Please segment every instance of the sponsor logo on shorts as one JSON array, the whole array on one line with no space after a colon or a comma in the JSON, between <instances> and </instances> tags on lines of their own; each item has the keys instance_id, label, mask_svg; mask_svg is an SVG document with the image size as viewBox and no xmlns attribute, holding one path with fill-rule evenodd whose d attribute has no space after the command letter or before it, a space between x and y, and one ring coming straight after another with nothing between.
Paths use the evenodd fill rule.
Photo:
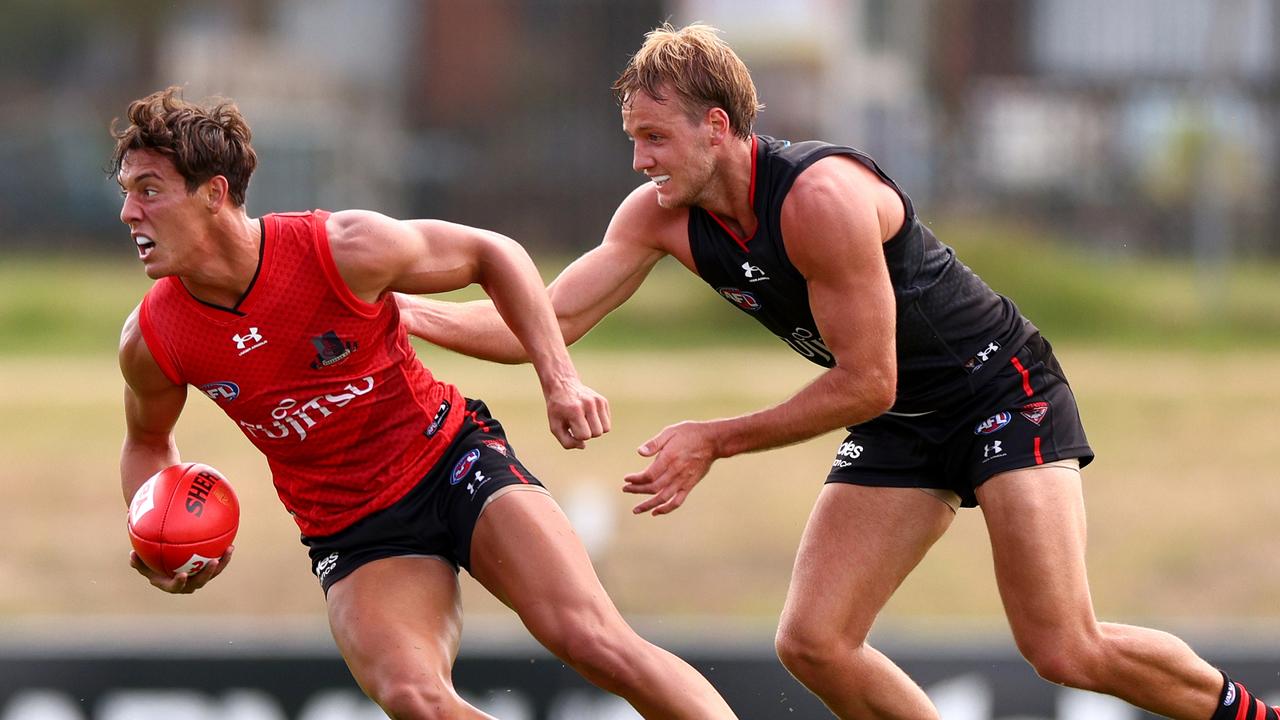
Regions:
<instances>
[{"instance_id":1,"label":"sponsor logo on shorts","mask_svg":"<svg viewBox=\"0 0 1280 720\"><path fill-rule=\"evenodd\" d=\"M317 562L314 568L314 573L322 583L326 579L327 575L335 568L339 558L339 553L334 552Z\"/></svg>"},{"instance_id":2,"label":"sponsor logo on shorts","mask_svg":"<svg viewBox=\"0 0 1280 720\"><path fill-rule=\"evenodd\" d=\"M206 384L198 388L214 401L224 401L229 402L234 400L240 395L240 389L236 383L228 381L219 381Z\"/></svg>"},{"instance_id":3,"label":"sponsor logo on shorts","mask_svg":"<svg viewBox=\"0 0 1280 720\"><path fill-rule=\"evenodd\" d=\"M1020 415L1033 424L1040 426L1049 411L1049 403L1042 401L1026 404L1020 411Z\"/></svg>"},{"instance_id":4,"label":"sponsor logo on shorts","mask_svg":"<svg viewBox=\"0 0 1280 720\"><path fill-rule=\"evenodd\" d=\"M473 448L466 453L457 463L451 472L450 485L458 485L468 474L480 456L480 450Z\"/></svg>"},{"instance_id":5,"label":"sponsor logo on shorts","mask_svg":"<svg viewBox=\"0 0 1280 720\"><path fill-rule=\"evenodd\" d=\"M842 443L837 452L837 456L853 459L858 459L861 455L865 448L851 441L847 441Z\"/></svg>"},{"instance_id":6,"label":"sponsor logo on shorts","mask_svg":"<svg viewBox=\"0 0 1280 720\"><path fill-rule=\"evenodd\" d=\"M486 439L481 441L483 445L505 457L508 455L508 449L506 444L502 440L496 439Z\"/></svg>"},{"instance_id":7,"label":"sponsor logo on shorts","mask_svg":"<svg viewBox=\"0 0 1280 720\"><path fill-rule=\"evenodd\" d=\"M996 440L991 443L984 445L984 463L990 460L1006 456L1006 454L1002 447L1002 443L1000 440Z\"/></svg>"},{"instance_id":8,"label":"sponsor logo on shorts","mask_svg":"<svg viewBox=\"0 0 1280 720\"><path fill-rule=\"evenodd\" d=\"M716 289L722 296L741 309L754 312L761 308L760 302L756 299L752 293L735 288L725 287Z\"/></svg>"},{"instance_id":9,"label":"sponsor logo on shorts","mask_svg":"<svg viewBox=\"0 0 1280 720\"><path fill-rule=\"evenodd\" d=\"M424 431L424 435L429 438L433 437L440 429L451 408L451 403L447 400L443 400L429 425Z\"/></svg>"},{"instance_id":10,"label":"sponsor logo on shorts","mask_svg":"<svg viewBox=\"0 0 1280 720\"><path fill-rule=\"evenodd\" d=\"M974 431L978 435L988 435L997 432L1009 424L1012 418L1012 414L1007 411L1002 411L977 424Z\"/></svg>"},{"instance_id":11,"label":"sponsor logo on shorts","mask_svg":"<svg viewBox=\"0 0 1280 720\"><path fill-rule=\"evenodd\" d=\"M485 475L482 470L477 470L472 480L468 483L466 487L472 499L474 499L477 491L486 483L490 480L490 477Z\"/></svg>"},{"instance_id":12,"label":"sponsor logo on shorts","mask_svg":"<svg viewBox=\"0 0 1280 720\"><path fill-rule=\"evenodd\" d=\"M864 451L864 446L855 443L851 441L844 441L837 450L837 455L832 464L832 468L845 468L850 467L854 464L849 460L855 460L859 458Z\"/></svg>"},{"instance_id":13,"label":"sponsor logo on shorts","mask_svg":"<svg viewBox=\"0 0 1280 720\"><path fill-rule=\"evenodd\" d=\"M980 370L989 361L992 356L1000 350L1001 346L998 342L992 341L985 348L966 360L963 366L965 370L972 374Z\"/></svg>"}]
</instances>

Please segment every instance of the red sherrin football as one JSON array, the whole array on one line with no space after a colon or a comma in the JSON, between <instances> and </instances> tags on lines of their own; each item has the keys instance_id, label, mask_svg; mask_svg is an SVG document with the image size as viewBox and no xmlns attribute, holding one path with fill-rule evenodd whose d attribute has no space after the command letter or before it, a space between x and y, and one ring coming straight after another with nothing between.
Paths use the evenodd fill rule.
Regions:
<instances>
[{"instance_id":1,"label":"red sherrin football","mask_svg":"<svg viewBox=\"0 0 1280 720\"><path fill-rule=\"evenodd\" d=\"M143 561L151 568L171 575L196 572L211 560L220 558L234 538L238 528L239 506L235 493L224 476L212 467L199 463L182 463L161 470L139 487L130 504L128 528L133 547Z\"/></svg>"}]
</instances>

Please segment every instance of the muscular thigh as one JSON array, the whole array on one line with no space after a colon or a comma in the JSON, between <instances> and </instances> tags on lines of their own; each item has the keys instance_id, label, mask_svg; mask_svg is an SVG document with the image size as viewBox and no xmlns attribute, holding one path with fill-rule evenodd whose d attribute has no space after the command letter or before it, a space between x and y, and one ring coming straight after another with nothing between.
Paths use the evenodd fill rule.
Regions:
<instances>
[{"instance_id":1,"label":"muscular thigh","mask_svg":"<svg viewBox=\"0 0 1280 720\"><path fill-rule=\"evenodd\" d=\"M596 599L608 603L585 549L561 509L548 494L531 492L509 492L493 501L477 525L471 549L471 574L501 601L522 613L534 605L550 611L567 611Z\"/></svg>"},{"instance_id":2,"label":"muscular thigh","mask_svg":"<svg viewBox=\"0 0 1280 720\"><path fill-rule=\"evenodd\" d=\"M1056 466L1027 468L998 474L977 489L991 541L999 590L1015 635L1020 638L1087 626L1093 619L1085 566L1086 525L1080 474L1076 468Z\"/></svg>"},{"instance_id":3,"label":"muscular thigh","mask_svg":"<svg viewBox=\"0 0 1280 720\"><path fill-rule=\"evenodd\" d=\"M367 690L373 681L413 674L446 679L457 652L462 622L462 615L456 571L451 564L437 557L400 556L378 559L362 565L334 584L326 595L330 626L337 645L358 683Z\"/></svg>"},{"instance_id":4,"label":"muscular thigh","mask_svg":"<svg viewBox=\"0 0 1280 720\"><path fill-rule=\"evenodd\" d=\"M784 612L784 623L804 618L829 625L831 631L859 638L865 637L877 613L900 584L952 522L954 510L938 498L913 488L875 487L830 482L823 487L804 531Z\"/></svg>"}]
</instances>

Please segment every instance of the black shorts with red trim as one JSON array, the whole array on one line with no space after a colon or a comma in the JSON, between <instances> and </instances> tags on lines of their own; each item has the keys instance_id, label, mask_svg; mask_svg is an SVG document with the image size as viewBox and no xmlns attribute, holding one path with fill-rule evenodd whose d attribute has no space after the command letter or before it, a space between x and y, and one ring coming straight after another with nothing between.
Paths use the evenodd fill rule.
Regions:
<instances>
[{"instance_id":1,"label":"black shorts with red trim","mask_svg":"<svg viewBox=\"0 0 1280 720\"><path fill-rule=\"evenodd\" d=\"M916 416L887 414L852 428L838 449L827 481L870 486L911 487L951 490L960 496L963 507L977 506L976 487L999 473L1077 457L1082 467L1095 457L1089 446L1072 391L1049 343L1037 333L972 397L957 407Z\"/></svg>"},{"instance_id":2,"label":"black shorts with red trim","mask_svg":"<svg viewBox=\"0 0 1280 720\"><path fill-rule=\"evenodd\" d=\"M441 557L454 565L470 570L470 551L472 534L488 499L504 488L515 485L544 487L518 460L499 422L491 417L485 403L468 398L462 426L441 459L416 486L394 504L367 516L335 534L321 537L303 536L302 541L308 547L313 571L326 593L332 585L362 565L381 558L409 555Z\"/></svg>"}]
</instances>

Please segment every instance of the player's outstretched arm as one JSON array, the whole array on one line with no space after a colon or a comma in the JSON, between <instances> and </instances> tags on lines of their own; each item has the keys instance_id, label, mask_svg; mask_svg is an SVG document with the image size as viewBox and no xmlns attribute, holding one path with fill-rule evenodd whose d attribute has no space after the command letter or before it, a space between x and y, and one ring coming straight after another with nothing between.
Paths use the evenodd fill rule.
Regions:
<instances>
[{"instance_id":1,"label":"player's outstretched arm","mask_svg":"<svg viewBox=\"0 0 1280 720\"><path fill-rule=\"evenodd\" d=\"M481 300L466 302L453 302L396 292L395 298L400 314L401 321L409 334L450 350L479 359L506 364L517 364L529 362L528 356L519 340L504 321L491 300Z\"/></svg>"},{"instance_id":2,"label":"player's outstretched arm","mask_svg":"<svg viewBox=\"0 0 1280 720\"><path fill-rule=\"evenodd\" d=\"M330 216L329 238L337 267L355 294L369 301L388 291L417 294L448 291L478 282L492 299L495 312L524 350L539 376L553 433L564 447L584 448L586 441L611 429L607 400L582 384L572 362L543 284L528 254L514 240L493 232L437 220L396 220L364 211L347 211Z\"/></svg>"},{"instance_id":3,"label":"player's outstretched arm","mask_svg":"<svg viewBox=\"0 0 1280 720\"><path fill-rule=\"evenodd\" d=\"M673 231L683 230L685 216L672 217L661 212L652 198L645 195L649 190L643 186L624 201L615 214L602 243L570 264L549 286L548 291L563 338L569 346L581 338L636 291L655 264L667 253L661 244L684 237ZM504 363L528 362L528 355L490 300L461 303L397 294L396 298L406 330L411 334L440 346L474 357Z\"/></svg>"},{"instance_id":4,"label":"player's outstretched arm","mask_svg":"<svg viewBox=\"0 0 1280 720\"><path fill-rule=\"evenodd\" d=\"M180 461L173 432L186 400L186 386L173 383L163 373L144 341L139 324L139 309L135 309L126 321L122 332L119 353L119 363L125 382L124 405L126 433L121 452L120 465L121 485L126 507L140 486L155 473ZM183 573L172 576L158 572L145 565L135 552L131 552L130 565L154 586L170 593L190 593L202 587L219 574L229 561L232 551L230 547L221 559L212 561L199 571L190 575Z\"/></svg>"},{"instance_id":5,"label":"player's outstretched arm","mask_svg":"<svg viewBox=\"0 0 1280 720\"><path fill-rule=\"evenodd\" d=\"M897 196L883 197L880 191L893 192L879 180L840 157L818 161L798 179L783 205L782 223L788 256L807 280L810 305L821 336L836 359L836 365L790 397L775 406L736 417L702 422L687 421L666 428L638 448L641 456L653 458L648 467L625 477L624 492L651 495L633 509L637 513L663 514L677 509L717 459L792 444L834 429L871 420L891 407L896 391L895 301L883 255L883 240L897 228L890 217Z\"/></svg>"}]
</instances>

